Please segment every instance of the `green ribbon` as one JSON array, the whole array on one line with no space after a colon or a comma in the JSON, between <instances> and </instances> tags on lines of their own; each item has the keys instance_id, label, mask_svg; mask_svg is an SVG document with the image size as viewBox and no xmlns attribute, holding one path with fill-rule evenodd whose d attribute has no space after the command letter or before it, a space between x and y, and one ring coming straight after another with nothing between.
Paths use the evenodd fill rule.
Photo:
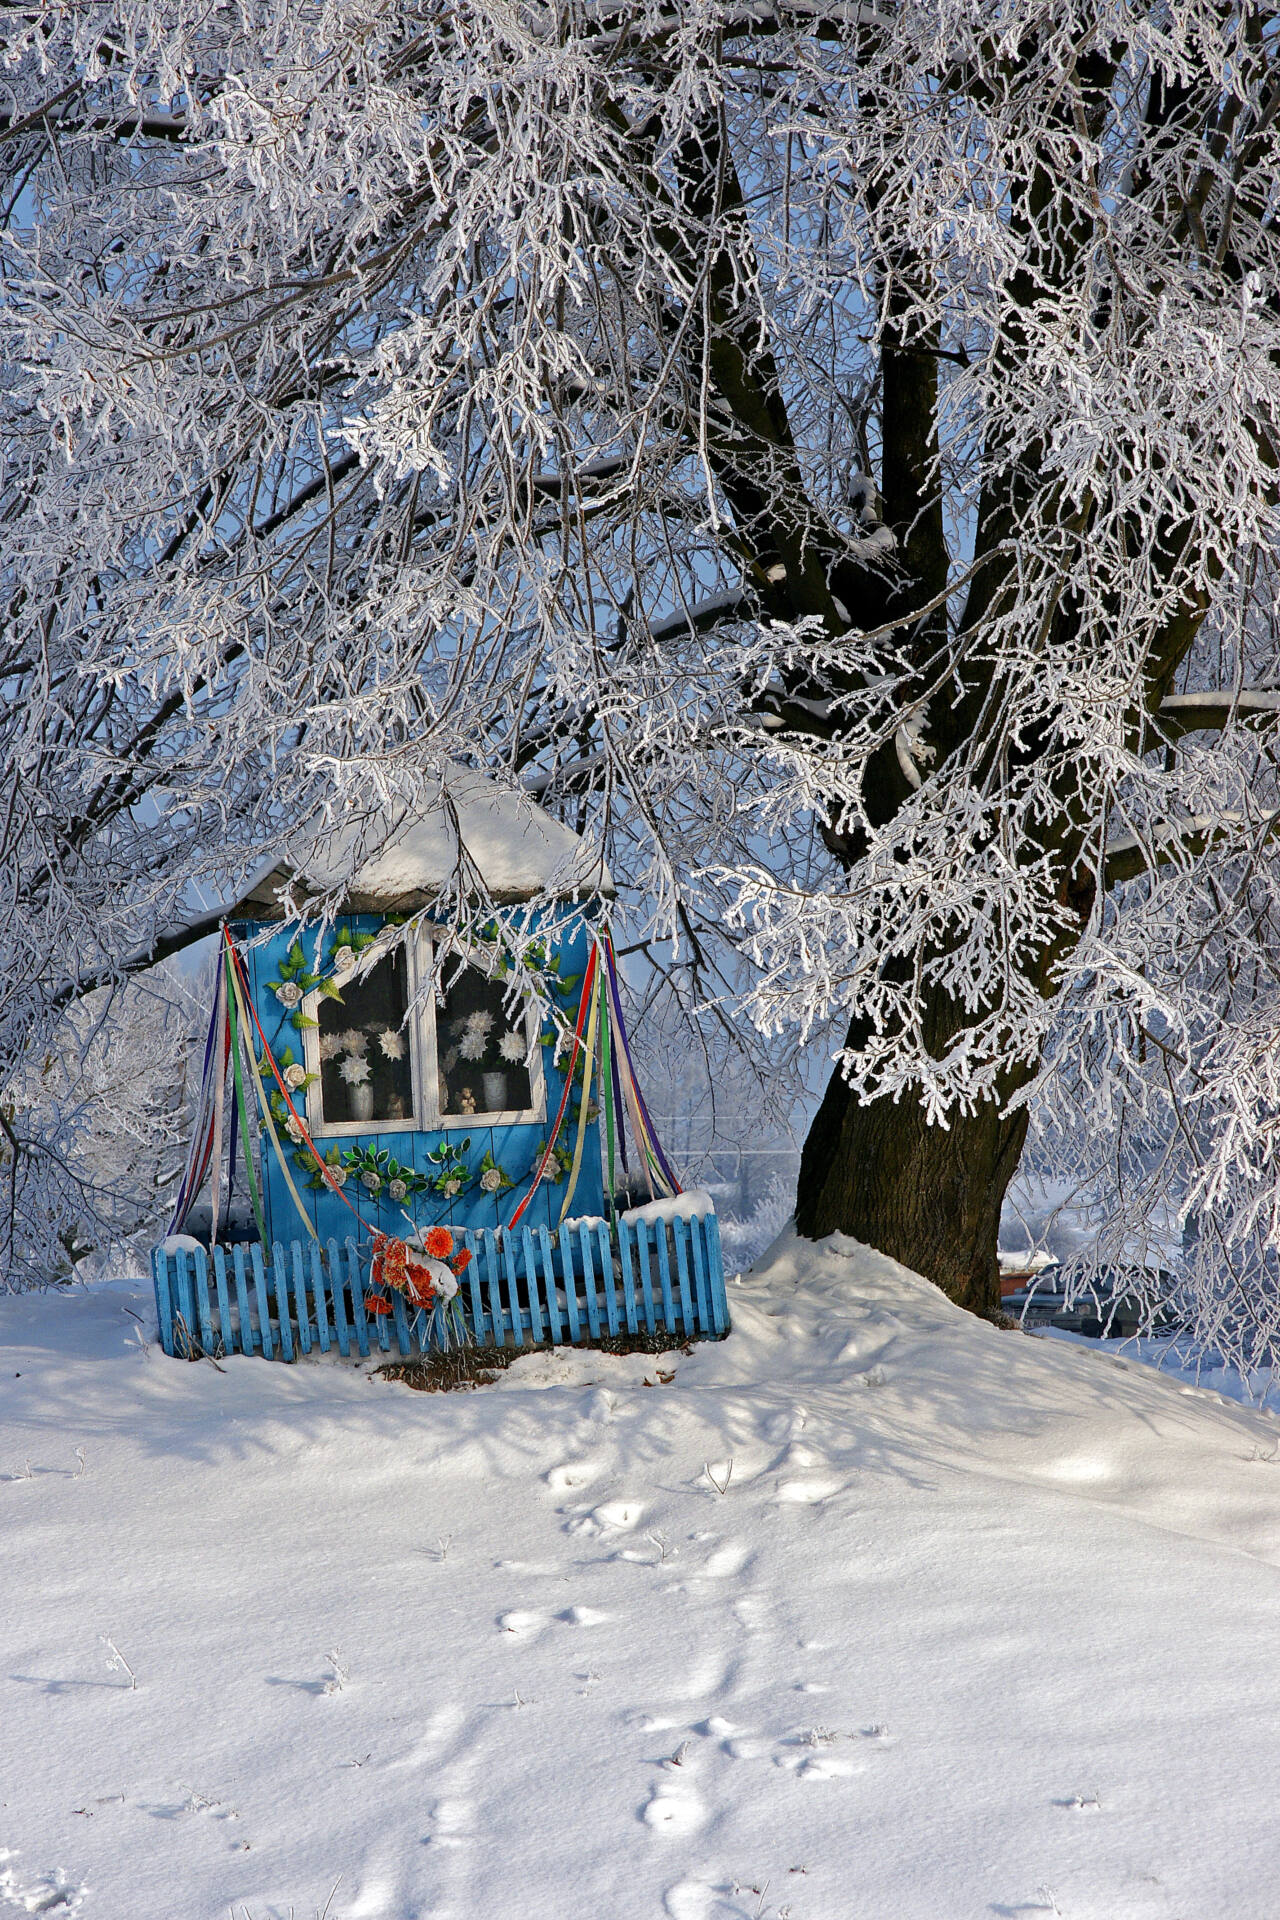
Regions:
<instances>
[{"instance_id":1,"label":"green ribbon","mask_svg":"<svg viewBox=\"0 0 1280 1920\"><path fill-rule=\"evenodd\" d=\"M243 1084L240 1035L236 1009L235 982L229 953L224 955L227 978L227 1010L229 1023L235 1095L237 1103L240 1133L252 1208L261 1243L265 1247L268 1243L266 1223L254 1167L253 1136L250 1130L246 1097Z\"/></svg>"}]
</instances>

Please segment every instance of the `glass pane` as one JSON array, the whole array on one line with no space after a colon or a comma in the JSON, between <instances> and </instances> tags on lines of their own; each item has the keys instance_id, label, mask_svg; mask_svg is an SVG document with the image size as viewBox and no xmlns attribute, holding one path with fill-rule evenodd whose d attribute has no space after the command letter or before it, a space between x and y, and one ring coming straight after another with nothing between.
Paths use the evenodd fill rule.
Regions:
<instances>
[{"instance_id":1,"label":"glass pane","mask_svg":"<svg viewBox=\"0 0 1280 1920\"><path fill-rule=\"evenodd\" d=\"M437 1013L437 1037L440 1110L449 1115L483 1115L532 1108L531 1081L525 1058L528 1043L525 1018L518 1010L504 1007L504 982L489 979L475 969L465 968L454 978Z\"/></svg>"},{"instance_id":2,"label":"glass pane","mask_svg":"<svg viewBox=\"0 0 1280 1920\"><path fill-rule=\"evenodd\" d=\"M325 1123L359 1122L372 1125L389 1121L410 1121L413 1117L412 1068L410 1031L402 1024L408 1002L407 961L402 949L379 960L367 973L341 983L342 1002L321 996L318 1005L322 1105Z\"/></svg>"}]
</instances>

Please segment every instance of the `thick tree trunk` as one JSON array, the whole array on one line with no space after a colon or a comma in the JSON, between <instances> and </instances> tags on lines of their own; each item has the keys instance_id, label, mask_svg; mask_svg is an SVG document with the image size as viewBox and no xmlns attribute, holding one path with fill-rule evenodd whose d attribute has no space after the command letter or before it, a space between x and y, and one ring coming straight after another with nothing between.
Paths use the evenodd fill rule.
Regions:
<instances>
[{"instance_id":1,"label":"thick tree trunk","mask_svg":"<svg viewBox=\"0 0 1280 1920\"><path fill-rule=\"evenodd\" d=\"M997 1244L1002 1201L1020 1156L1028 1122L1023 1110L1003 1119L994 1104L984 1104L974 1116L952 1115L948 1129L928 1125L922 1106L911 1100L859 1102L837 1071L814 1118L802 1151L796 1214L798 1232L815 1239L837 1230L857 1238L933 1281L958 1305L989 1318L999 1311Z\"/></svg>"}]
</instances>

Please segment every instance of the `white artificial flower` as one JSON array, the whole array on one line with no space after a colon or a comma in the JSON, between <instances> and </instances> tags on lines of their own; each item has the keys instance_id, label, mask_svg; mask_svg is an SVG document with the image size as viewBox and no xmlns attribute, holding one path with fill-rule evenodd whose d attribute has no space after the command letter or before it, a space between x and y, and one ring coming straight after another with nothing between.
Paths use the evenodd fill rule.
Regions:
<instances>
[{"instance_id":1,"label":"white artificial flower","mask_svg":"<svg viewBox=\"0 0 1280 1920\"><path fill-rule=\"evenodd\" d=\"M466 1030L470 1033L479 1033L486 1036L494 1024L494 1016L483 1009L479 1009L466 1016Z\"/></svg>"},{"instance_id":2,"label":"white artificial flower","mask_svg":"<svg viewBox=\"0 0 1280 1920\"><path fill-rule=\"evenodd\" d=\"M303 989L294 981L290 980L282 983L275 989L275 996L280 1004L289 1009L296 1008L301 1002L303 998Z\"/></svg>"},{"instance_id":3,"label":"white artificial flower","mask_svg":"<svg viewBox=\"0 0 1280 1920\"><path fill-rule=\"evenodd\" d=\"M500 1191L503 1186L503 1175L501 1169L497 1167L492 1167L484 1171L480 1176L479 1184L482 1190L487 1193L494 1193Z\"/></svg>"},{"instance_id":4,"label":"white artificial flower","mask_svg":"<svg viewBox=\"0 0 1280 1920\"><path fill-rule=\"evenodd\" d=\"M361 1183L371 1195L375 1195L380 1191L382 1184L381 1176L371 1170L366 1170L360 1175Z\"/></svg>"},{"instance_id":5,"label":"white artificial flower","mask_svg":"<svg viewBox=\"0 0 1280 1920\"><path fill-rule=\"evenodd\" d=\"M319 1039L319 1053L321 1061L328 1061L337 1057L343 1050L342 1043L343 1035L336 1033L322 1033Z\"/></svg>"},{"instance_id":6,"label":"white artificial flower","mask_svg":"<svg viewBox=\"0 0 1280 1920\"><path fill-rule=\"evenodd\" d=\"M378 1037L379 1046L384 1056L389 1060L398 1061L404 1057L405 1047L405 1035L399 1031L388 1030L380 1033Z\"/></svg>"},{"instance_id":7,"label":"white artificial flower","mask_svg":"<svg viewBox=\"0 0 1280 1920\"><path fill-rule=\"evenodd\" d=\"M368 1045L368 1037L359 1027L341 1032L337 1037L339 1051L355 1056L364 1055Z\"/></svg>"},{"instance_id":8,"label":"white artificial flower","mask_svg":"<svg viewBox=\"0 0 1280 1920\"><path fill-rule=\"evenodd\" d=\"M341 1063L339 1070L341 1077L352 1087L368 1082L370 1075L370 1069L367 1061L362 1054L349 1054Z\"/></svg>"},{"instance_id":9,"label":"white artificial flower","mask_svg":"<svg viewBox=\"0 0 1280 1920\"><path fill-rule=\"evenodd\" d=\"M292 1090L302 1087L307 1077L306 1067L299 1063L293 1063L284 1068L282 1076L287 1087Z\"/></svg>"},{"instance_id":10,"label":"white artificial flower","mask_svg":"<svg viewBox=\"0 0 1280 1920\"><path fill-rule=\"evenodd\" d=\"M301 1144L303 1137L302 1130L293 1116L289 1115L285 1122L285 1130L289 1139L296 1144Z\"/></svg>"},{"instance_id":11,"label":"white artificial flower","mask_svg":"<svg viewBox=\"0 0 1280 1920\"><path fill-rule=\"evenodd\" d=\"M325 1163L325 1173L331 1185L338 1187L345 1185L348 1175L348 1171L346 1167L340 1164Z\"/></svg>"},{"instance_id":12,"label":"white artificial flower","mask_svg":"<svg viewBox=\"0 0 1280 1920\"><path fill-rule=\"evenodd\" d=\"M335 977L342 977L350 973L356 965L356 956L352 946L343 944L335 948L332 957L332 969Z\"/></svg>"},{"instance_id":13,"label":"white artificial flower","mask_svg":"<svg viewBox=\"0 0 1280 1920\"><path fill-rule=\"evenodd\" d=\"M388 1184L388 1195L395 1202L403 1201L407 1194L407 1187L405 1182L398 1178L394 1178Z\"/></svg>"},{"instance_id":14,"label":"white artificial flower","mask_svg":"<svg viewBox=\"0 0 1280 1920\"><path fill-rule=\"evenodd\" d=\"M452 1178L445 1182L443 1189L445 1195L451 1197L455 1196L461 1189L462 1182L456 1178Z\"/></svg>"},{"instance_id":15,"label":"white artificial flower","mask_svg":"<svg viewBox=\"0 0 1280 1920\"><path fill-rule=\"evenodd\" d=\"M503 1059L512 1063L524 1061L526 1049L526 1041L516 1030L510 1030L502 1035L499 1045L499 1052Z\"/></svg>"},{"instance_id":16,"label":"white artificial flower","mask_svg":"<svg viewBox=\"0 0 1280 1920\"><path fill-rule=\"evenodd\" d=\"M459 1046L459 1052L462 1058L468 1061L479 1061L483 1056L487 1048L487 1035L482 1031L468 1028Z\"/></svg>"}]
</instances>

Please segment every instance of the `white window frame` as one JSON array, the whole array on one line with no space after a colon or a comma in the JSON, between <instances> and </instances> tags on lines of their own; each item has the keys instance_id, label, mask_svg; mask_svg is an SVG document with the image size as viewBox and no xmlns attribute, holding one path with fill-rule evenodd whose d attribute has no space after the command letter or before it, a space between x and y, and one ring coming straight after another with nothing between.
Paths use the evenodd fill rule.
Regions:
<instances>
[{"instance_id":1,"label":"white window frame","mask_svg":"<svg viewBox=\"0 0 1280 1920\"><path fill-rule=\"evenodd\" d=\"M318 1025L304 1028L301 1035L307 1073L316 1077L307 1091L307 1126L315 1139L394 1133L425 1133L546 1123L546 1089L540 1038L542 1021L539 1006L531 1002L525 1013L525 1029L531 1052L528 1063L532 1104L528 1108L466 1114L440 1111L435 991L430 988L430 932L422 930L409 933L404 942L410 1012L403 1028L408 1040L413 1114L405 1119L374 1119L363 1121L327 1121L324 1117ZM324 998L317 989L306 995L301 1008L307 1020L317 1021Z\"/></svg>"}]
</instances>

